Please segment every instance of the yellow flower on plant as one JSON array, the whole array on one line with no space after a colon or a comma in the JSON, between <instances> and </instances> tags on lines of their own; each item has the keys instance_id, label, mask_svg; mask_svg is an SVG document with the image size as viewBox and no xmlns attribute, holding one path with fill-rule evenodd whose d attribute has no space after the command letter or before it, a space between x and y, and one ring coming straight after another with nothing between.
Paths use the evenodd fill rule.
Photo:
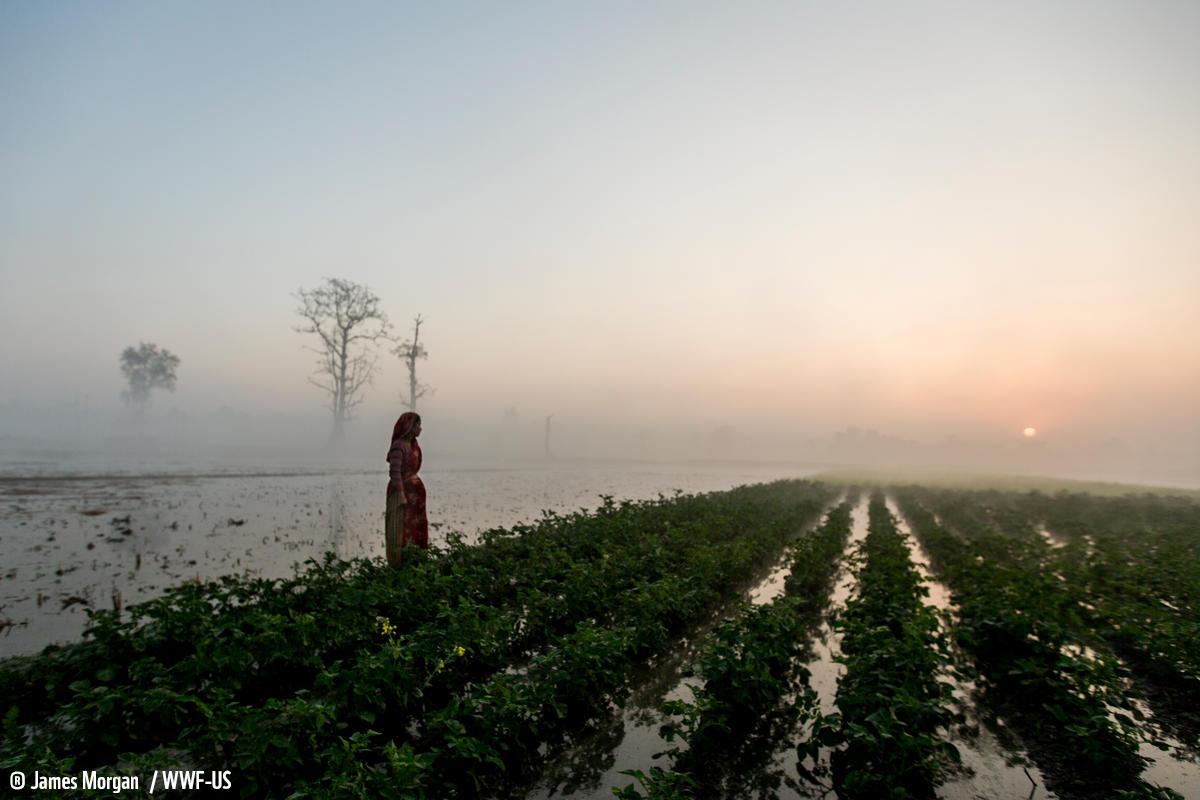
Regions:
<instances>
[{"instance_id":1,"label":"yellow flower on plant","mask_svg":"<svg viewBox=\"0 0 1200 800\"><path fill-rule=\"evenodd\" d=\"M456 645L454 648L454 654L459 657L464 656L466 651L461 645Z\"/></svg>"},{"instance_id":2,"label":"yellow flower on plant","mask_svg":"<svg viewBox=\"0 0 1200 800\"><path fill-rule=\"evenodd\" d=\"M436 670L437 671L439 671L443 669L445 665L445 661L439 660Z\"/></svg>"}]
</instances>

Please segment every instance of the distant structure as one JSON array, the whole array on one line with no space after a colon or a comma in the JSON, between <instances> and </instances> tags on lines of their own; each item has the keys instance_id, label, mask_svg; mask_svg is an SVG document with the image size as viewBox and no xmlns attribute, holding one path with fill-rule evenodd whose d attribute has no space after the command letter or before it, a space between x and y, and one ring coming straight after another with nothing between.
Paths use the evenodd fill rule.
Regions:
<instances>
[{"instance_id":1,"label":"distant structure","mask_svg":"<svg viewBox=\"0 0 1200 800\"><path fill-rule=\"evenodd\" d=\"M176 385L176 371L181 359L165 349L160 350L156 344L141 342L137 348L130 346L123 351L120 357L121 370L128 384L128 388L122 392L122 398L139 416L143 415L150 399L152 389L161 388L174 392Z\"/></svg>"},{"instance_id":2,"label":"distant structure","mask_svg":"<svg viewBox=\"0 0 1200 800\"><path fill-rule=\"evenodd\" d=\"M344 279L326 278L324 284L313 290L299 289L295 295L302 303L296 312L306 321L294 331L313 334L318 338L318 346L306 348L318 354L317 369L307 380L330 395L329 407L333 415L333 443L339 445L344 442L346 422L352 419L352 410L362 402L362 390L373 378L377 364L373 348L379 340L388 338L390 323L380 307L380 299L366 286Z\"/></svg>"}]
</instances>

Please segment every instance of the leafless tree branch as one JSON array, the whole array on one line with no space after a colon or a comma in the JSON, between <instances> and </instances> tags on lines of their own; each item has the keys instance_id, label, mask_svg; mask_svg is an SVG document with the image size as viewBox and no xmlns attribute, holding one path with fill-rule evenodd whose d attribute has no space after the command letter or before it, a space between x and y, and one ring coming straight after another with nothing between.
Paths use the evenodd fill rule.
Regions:
<instances>
[{"instance_id":1,"label":"leafless tree branch","mask_svg":"<svg viewBox=\"0 0 1200 800\"><path fill-rule=\"evenodd\" d=\"M343 424L351 418L350 411L363 402L362 390L371 383L376 370L377 362L372 348L381 341L391 341L389 334L391 326L377 296L367 287L345 279L326 278L323 284L312 290L299 289L294 295L300 302L296 311L306 322L293 328L296 332L314 335L319 339L319 347L305 347L318 355L317 367L309 381L329 395L334 421L334 437L339 441L344 435Z\"/></svg>"},{"instance_id":2,"label":"leafless tree branch","mask_svg":"<svg viewBox=\"0 0 1200 800\"><path fill-rule=\"evenodd\" d=\"M419 314L414 320L413 337L400 343L391 351L405 362L409 373L409 394L406 404L410 411L416 411L417 400L432 391L431 387L420 383L417 379L416 372L416 360L428 357L428 353L420 341L420 328L424 321Z\"/></svg>"}]
</instances>

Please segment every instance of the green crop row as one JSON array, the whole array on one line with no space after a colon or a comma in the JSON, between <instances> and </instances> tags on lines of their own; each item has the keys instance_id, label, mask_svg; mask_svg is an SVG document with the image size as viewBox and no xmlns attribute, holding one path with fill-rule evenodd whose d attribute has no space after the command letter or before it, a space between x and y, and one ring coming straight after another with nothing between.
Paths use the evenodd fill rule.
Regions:
<instances>
[{"instance_id":1,"label":"green crop row","mask_svg":"<svg viewBox=\"0 0 1200 800\"><path fill-rule=\"evenodd\" d=\"M933 789L958 763L957 749L939 735L957 719L951 684L939 678L950 664L950 655L936 612L924 603L928 592L910 557L907 539L898 529L881 493L871 497L869 532L861 547L857 593L835 623L843 634L840 659L847 667L836 694L839 712L838 737L845 746L833 754L833 776L840 798L916 798L933 797Z\"/></svg>"},{"instance_id":2,"label":"green crop row","mask_svg":"<svg viewBox=\"0 0 1200 800\"><path fill-rule=\"evenodd\" d=\"M1124 678L1119 663L1103 652L1090 651L1078 634L1083 628L1078 599L1066 586L1062 575L1044 567L1045 545L1011 527L1007 534L989 533L977 518L971 523L970 499L909 489L900 493L900 506L941 576L948 582L958 610L953 632L958 645L974 659L981 701L1017 731L1046 776L1051 789L1062 798L1087 798L1100 796L1173 797L1171 790L1147 784L1139 777L1146 764L1138 751L1137 709L1124 694ZM955 534L935 518L932 507L943 522L953 519L965 528L968 538Z\"/></svg>"},{"instance_id":3,"label":"green crop row","mask_svg":"<svg viewBox=\"0 0 1200 800\"><path fill-rule=\"evenodd\" d=\"M808 643L828 602L829 593L850 529L851 500L830 511L822 525L791 546L789 575L785 580L785 594L768 604L748 607L710 633L700 649L698 672L704 683L694 688L691 701L667 701L662 709L671 719L661 730L666 741L682 741L687 747L672 749L672 771L630 772L653 797L714 798L744 796L752 783L760 793L773 793L783 778L771 765L772 757L789 743L803 738L802 725L814 725L820 712L804 663L809 653ZM632 785L615 791L622 798L640 798L640 791Z\"/></svg>"},{"instance_id":4,"label":"green crop row","mask_svg":"<svg viewBox=\"0 0 1200 800\"><path fill-rule=\"evenodd\" d=\"M1099 650L1110 649L1126 663L1154 711L1155 721L1194 749L1200 746L1200 612L1193 603L1200 577L1200 507L1185 499L1151 495L1103 498L1062 492L1051 497L1034 491L1026 494L925 492L925 499L949 527L972 536L993 535L1022 540L1021 559L1032 568L1041 568L1058 577L1064 598L1072 598L1076 607L1062 617L1079 638ZM1039 524L1054 534L1062 546L1048 547L1034 532Z\"/></svg>"},{"instance_id":5,"label":"green crop row","mask_svg":"<svg viewBox=\"0 0 1200 800\"><path fill-rule=\"evenodd\" d=\"M812 483L783 482L710 495L614 505L609 497L597 514L548 515L536 525L486 532L481 545L413 554L402 570L388 570L377 562L325 560L290 580L229 579L179 587L158 600L133 608L129 620L97 613L84 642L0 664L0 693L7 705L0 766L29 769L54 765L113 770L166 762L233 767L243 796L294 791L299 796L473 796L525 778L540 751L620 698L628 667L694 624L779 551L790 534L817 516L830 491Z\"/></svg>"},{"instance_id":6,"label":"green crop row","mask_svg":"<svg viewBox=\"0 0 1200 800\"><path fill-rule=\"evenodd\" d=\"M1089 607L1089 622L1111 645L1175 694L1183 694L1178 705L1200 707L1200 506L1179 498L1153 496L1097 499L1064 494L1052 498L1037 494L1023 499L1022 509L1068 541L1068 546L1052 554L1051 561L1085 597Z\"/></svg>"},{"instance_id":7,"label":"green crop row","mask_svg":"<svg viewBox=\"0 0 1200 800\"><path fill-rule=\"evenodd\" d=\"M627 676L637 665L662 652L680 636L703 621L718 604L730 597L729 591L763 563L763 554L801 524L796 519L785 530L744 532L740 538L698 550L676 576L635 591L619 616L622 624L595 637L584 635L587 646L580 651L559 645L535 663L524 676L498 675L467 697L451 716L477 744L493 751L505 769L494 771L472 751L464 758L451 747L442 719L425 744L438 756L433 764L431 787L453 785L457 796L473 797L500 786L518 784L535 776L544 745L560 748L567 744L563 737L608 713L612 703L621 704L628 691ZM486 778L482 784L466 785L460 780L466 775ZM574 645L581 632L576 631L563 644Z\"/></svg>"}]
</instances>

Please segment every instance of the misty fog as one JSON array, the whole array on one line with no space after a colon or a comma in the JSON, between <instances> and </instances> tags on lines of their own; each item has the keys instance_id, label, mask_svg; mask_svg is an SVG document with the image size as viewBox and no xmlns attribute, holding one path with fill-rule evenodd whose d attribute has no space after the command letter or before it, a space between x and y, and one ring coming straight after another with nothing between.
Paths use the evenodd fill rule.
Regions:
<instances>
[{"instance_id":1,"label":"misty fog","mask_svg":"<svg viewBox=\"0 0 1200 800\"><path fill-rule=\"evenodd\" d=\"M96 789L236 789L241 797L633 797L1200 798L1200 4L1192 0L918 0L866 3L679 0L189 3L8 0L0 4L0 758L11 790Z\"/></svg>"},{"instance_id":2,"label":"misty fog","mask_svg":"<svg viewBox=\"0 0 1200 800\"><path fill-rule=\"evenodd\" d=\"M0 139L0 446L6 462L42 450L124 460L141 451L183 458L326 461L324 398L310 383L313 337L297 333L296 292L336 276L372 289L399 336L419 313L429 357L419 363L430 459L541 459L545 416L554 414L552 452L561 459L697 459L931 465L1196 485L1200 477L1200 232L1191 222L1200 201L1200 57L1194 43L1200 16L1191 4L880 7L869 25L849 8L780 5L745 14L718 5L693 15L670 3L637 9L636 21L607 4L525 10L386 7L372 25L343 24L330 36L321 5L299 9L282 39L268 10L203 4L175 12L135 3L118 10L6 7L0 31L0 85L8 101ZM347 452L375 463L408 381L401 361L380 347L378 370L347 430ZM181 357L176 392L155 391L143 422L128 419L117 355L149 341Z\"/></svg>"},{"instance_id":3,"label":"misty fog","mask_svg":"<svg viewBox=\"0 0 1200 800\"><path fill-rule=\"evenodd\" d=\"M1019 474L1200 488L1200 466L1186 439L1160 448L1137 445L1117 437L1093 441L1015 436L972 439L952 434L923 438L899 436L867 426L851 425L835 430L800 428L770 430L749 420L714 426L623 424L620 419L554 416L547 457L544 415L523 415L511 406L488 417L453 417L425 411L424 447L430 467L466 468L473 465L497 468L576 469L591 461L692 462L747 462L806 467L862 467L907 469L915 476L941 467L977 474ZM97 409L78 404L23 406L12 403L0 407L2 416L0 474L11 477L29 474L132 472L206 472L350 469L387 471L383 459L394 416L367 412L348 424L345 445L332 447L330 415L318 409L311 414L240 412L225 406L206 413L186 413L173 406L152 409L141 420L120 409ZM393 414L404 409L397 400Z\"/></svg>"}]
</instances>

